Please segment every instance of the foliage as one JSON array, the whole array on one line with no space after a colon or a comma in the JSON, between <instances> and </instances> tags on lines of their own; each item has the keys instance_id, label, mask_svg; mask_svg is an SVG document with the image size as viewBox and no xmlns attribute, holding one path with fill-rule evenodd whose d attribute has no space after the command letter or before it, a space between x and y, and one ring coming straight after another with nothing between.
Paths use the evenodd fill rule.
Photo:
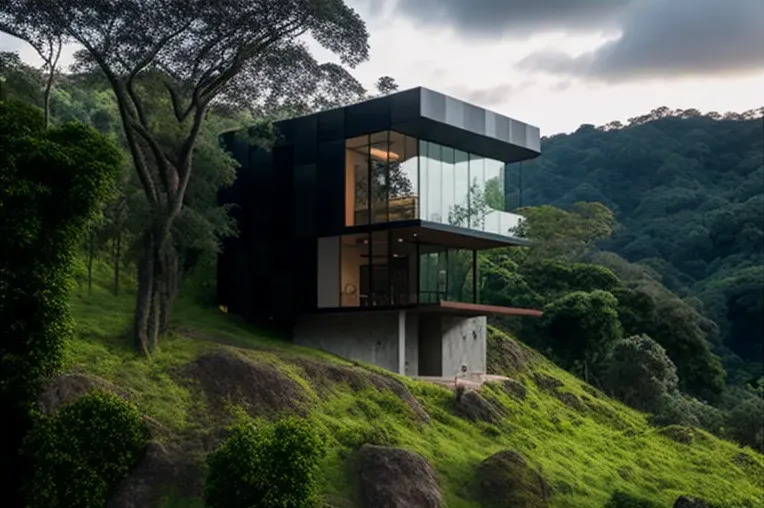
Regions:
<instances>
[{"instance_id":1,"label":"foliage","mask_svg":"<svg viewBox=\"0 0 764 508\"><path fill-rule=\"evenodd\" d=\"M595 202L576 202L567 210L547 205L521 208L516 212L526 218L515 231L520 236L534 240L537 246L531 251L533 255L544 258L562 257L568 259L576 259L591 250L597 242L608 238L613 232L616 222L612 211L602 204Z\"/></svg>"},{"instance_id":2,"label":"foliage","mask_svg":"<svg viewBox=\"0 0 764 508\"><path fill-rule=\"evenodd\" d=\"M666 395L674 393L678 387L676 368L662 347L647 335L629 337L617 343L614 348L605 379L605 386L609 393L625 403L637 409L649 412L658 412Z\"/></svg>"},{"instance_id":3,"label":"foliage","mask_svg":"<svg viewBox=\"0 0 764 508\"><path fill-rule=\"evenodd\" d=\"M658 405L659 409L650 420L652 424L658 426L679 425L685 427L698 427L720 436L724 435L723 428L725 424L725 413L718 409L705 403L681 393L677 392L663 395L663 400Z\"/></svg>"},{"instance_id":4,"label":"foliage","mask_svg":"<svg viewBox=\"0 0 764 508\"><path fill-rule=\"evenodd\" d=\"M735 113L702 115L696 111L673 110L663 107L632 119L625 125L614 123L598 128L582 128L571 134L556 135L542 140L542 157L523 166L523 202L529 205L550 205L564 208L583 200L600 202L612 209L619 224L610 239L600 243L600 248L617 253L630 262L651 268L666 287L682 296L696 296L702 304L699 310L719 326L723 344L745 360L757 364L733 379L742 383L762 373L763 316L762 291L764 256L764 109ZM649 334L673 354L669 346L651 332L641 331ZM724 354L728 365L735 362L734 355ZM674 358L682 378L683 366ZM519 190L509 189L511 199Z\"/></svg>"},{"instance_id":5,"label":"foliage","mask_svg":"<svg viewBox=\"0 0 764 508\"><path fill-rule=\"evenodd\" d=\"M759 397L751 395L728 413L725 424L725 427L730 436L737 441L750 447L755 449L761 453L764 453L764 423L764 401Z\"/></svg>"},{"instance_id":6,"label":"foliage","mask_svg":"<svg viewBox=\"0 0 764 508\"><path fill-rule=\"evenodd\" d=\"M597 379L601 376L613 344L620 339L622 333L617 311L617 300L610 293L600 290L590 292L576 291L568 294L544 307L543 326L556 354L560 358L562 365L580 374L586 380Z\"/></svg>"},{"instance_id":7,"label":"foliage","mask_svg":"<svg viewBox=\"0 0 764 508\"><path fill-rule=\"evenodd\" d=\"M604 506L604 508L660 508L660 505L650 500L621 491L616 491L611 496L608 501Z\"/></svg>"},{"instance_id":8,"label":"foliage","mask_svg":"<svg viewBox=\"0 0 764 508\"><path fill-rule=\"evenodd\" d=\"M12 101L0 101L0 314L3 318L0 322L0 404L6 416L6 432L1 456L4 481L14 486L18 450L22 437L30 425L30 412L42 379L52 374L60 363L63 343L71 335L72 327L67 300L70 287L70 269L82 234L108 195L121 163L121 155L112 142L89 127L73 123L47 130L43 128L44 122L38 109ZM15 492L14 488L4 487L3 492Z\"/></svg>"},{"instance_id":9,"label":"foliage","mask_svg":"<svg viewBox=\"0 0 764 508\"><path fill-rule=\"evenodd\" d=\"M105 507L110 492L129 472L141 458L148 438L148 431L136 407L111 394L94 392L83 396L62 408L53 416L40 416L24 442L23 453L31 462L31 472L24 485L25 506L45 508L68 507Z\"/></svg>"},{"instance_id":10,"label":"foliage","mask_svg":"<svg viewBox=\"0 0 764 508\"><path fill-rule=\"evenodd\" d=\"M291 417L280 420L273 424L246 424L235 429L230 437L214 452L207 458L209 470L205 491L206 505L214 508L261 507L301 508L316 505L316 481L317 467L325 452L324 439L311 421Z\"/></svg>"}]
</instances>

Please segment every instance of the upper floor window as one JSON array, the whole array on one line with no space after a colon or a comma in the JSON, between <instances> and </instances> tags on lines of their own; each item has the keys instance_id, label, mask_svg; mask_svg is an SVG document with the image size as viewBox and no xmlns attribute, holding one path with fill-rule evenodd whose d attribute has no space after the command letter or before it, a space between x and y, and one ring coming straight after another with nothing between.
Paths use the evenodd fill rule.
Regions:
<instances>
[{"instance_id":1,"label":"upper floor window","mask_svg":"<svg viewBox=\"0 0 764 508\"><path fill-rule=\"evenodd\" d=\"M439 144L421 140L392 131L387 131L346 140L345 223L350 226L418 219L506 235L510 235L520 220L519 216L505 212L505 164L499 161L482 157Z\"/></svg>"}]
</instances>

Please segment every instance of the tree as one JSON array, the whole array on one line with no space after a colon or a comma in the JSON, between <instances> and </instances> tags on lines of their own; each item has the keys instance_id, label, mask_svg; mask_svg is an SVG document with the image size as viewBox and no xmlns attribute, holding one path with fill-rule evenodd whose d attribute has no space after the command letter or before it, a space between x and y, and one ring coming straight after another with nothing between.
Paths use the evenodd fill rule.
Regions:
<instances>
[{"instance_id":1,"label":"tree","mask_svg":"<svg viewBox=\"0 0 764 508\"><path fill-rule=\"evenodd\" d=\"M376 86L377 91L381 95L388 95L397 91L399 87L395 81L395 79L389 76L383 76L377 79Z\"/></svg>"},{"instance_id":2,"label":"tree","mask_svg":"<svg viewBox=\"0 0 764 508\"><path fill-rule=\"evenodd\" d=\"M665 396L676 393L678 386L678 380L676 368L663 347L646 335L638 335L629 337L617 343L614 348L605 379L605 386L608 392L626 404L639 410L656 413L661 409Z\"/></svg>"},{"instance_id":3,"label":"tree","mask_svg":"<svg viewBox=\"0 0 764 508\"><path fill-rule=\"evenodd\" d=\"M18 453L22 438L30 425L32 412L42 380L52 374L60 364L63 344L72 329L68 306L71 266L84 232L110 192L122 160L121 153L111 140L82 124L69 124L45 130L43 116L37 108L14 102L0 101L0 317L0 403L4 417L4 435L0 452L0 467L3 472L0 488L12 506L18 488L19 462Z\"/></svg>"},{"instance_id":4,"label":"tree","mask_svg":"<svg viewBox=\"0 0 764 508\"><path fill-rule=\"evenodd\" d=\"M617 311L617 301L613 295L605 291L597 290L589 293L580 291L570 293L544 307L543 325L554 354L563 366L581 376L587 382L599 383L613 344L621 338L622 333Z\"/></svg>"},{"instance_id":5,"label":"tree","mask_svg":"<svg viewBox=\"0 0 764 508\"><path fill-rule=\"evenodd\" d=\"M516 232L519 236L536 241L536 246L532 251L536 257L560 257L570 259L576 259L587 253L595 246L596 242L607 239L613 233L616 223L613 213L604 205L594 202L588 203L583 202L573 204L568 211L548 205L533 207L523 207L516 212L527 219L521 223Z\"/></svg>"},{"instance_id":6,"label":"tree","mask_svg":"<svg viewBox=\"0 0 764 508\"><path fill-rule=\"evenodd\" d=\"M222 101L230 103L245 99L264 108L298 108L308 100L324 106L339 95L355 91L357 83L338 65L316 63L299 37L309 35L340 58L343 63L352 66L368 58L367 32L361 18L341 0L130 0L93 2L89 0L74 0L64 3L54 0L11 0L0 12L0 25L30 41L25 34L33 28L49 36L61 36L82 46L80 64L100 69L116 97L125 137L150 209L150 220L142 236L142 255L139 263L134 335L136 347L146 355L155 347L163 324L160 320L172 305L173 266L177 266L177 255L169 241L171 229L183 208L192 172L196 144L211 104ZM181 142L169 147L162 144L163 133L149 119L145 96L157 93L157 82L172 107L175 134Z\"/></svg>"}]
</instances>

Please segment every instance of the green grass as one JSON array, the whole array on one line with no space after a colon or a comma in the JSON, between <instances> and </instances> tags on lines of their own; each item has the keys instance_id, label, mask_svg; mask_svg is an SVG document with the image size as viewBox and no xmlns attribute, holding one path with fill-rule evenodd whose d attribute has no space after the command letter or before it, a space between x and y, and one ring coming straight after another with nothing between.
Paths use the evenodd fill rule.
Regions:
<instances>
[{"instance_id":1,"label":"green grass","mask_svg":"<svg viewBox=\"0 0 764 508\"><path fill-rule=\"evenodd\" d=\"M502 449L515 449L540 469L555 491L552 507L601 507L616 489L650 499L668 508L679 495L697 496L726 507L751 507L764 505L761 480L754 472L735 465L733 458L743 451L764 469L764 457L698 430L691 445L677 443L661 435L647 424L646 416L601 395L596 397L584 390L584 383L540 357L526 365L517 378L529 389L526 401L516 401L497 388L485 387L485 394L502 402L509 414L498 426L476 424L454 416L452 392L430 384L400 378L432 417L428 424L418 422L409 407L392 393L371 389L355 392L345 385L337 385L332 395L321 395L294 362L302 357L350 365L336 357L281 341L212 308L203 308L187 300L180 300L174 318L176 329L184 330L162 340L159 350L148 360L134 354L128 334L134 296L127 292L117 298L98 285L88 297L83 287L73 291L72 308L76 321L76 337L67 343L64 369L102 377L129 391L141 410L167 428L169 434L209 430L210 421L199 416L204 409L191 391L178 382L176 371L205 351L215 348L241 349L252 360L273 364L304 388L313 402L312 416L326 429L331 449L321 470L324 495L330 505L340 508L356 506L351 477L353 448L363 442L400 446L422 454L435 466L447 508L479 507L471 497L473 473L481 460ZM576 411L534 384L532 374L541 372L556 378L565 384L560 390L570 392L587 401L586 411ZM188 505L169 500L166 506ZM496 341L513 340L498 334Z\"/></svg>"}]
</instances>

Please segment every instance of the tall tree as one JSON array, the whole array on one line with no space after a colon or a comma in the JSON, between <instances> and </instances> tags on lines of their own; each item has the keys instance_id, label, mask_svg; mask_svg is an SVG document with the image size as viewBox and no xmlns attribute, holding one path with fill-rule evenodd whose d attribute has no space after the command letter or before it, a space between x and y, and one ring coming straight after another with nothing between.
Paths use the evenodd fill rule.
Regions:
<instances>
[{"instance_id":1,"label":"tall tree","mask_svg":"<svg viewBox=\"0 0 764 508\"><path fill-rule=\"evenodd\" d=\"M81 63L97 67L108 81L116 97L126 140L151 211L151 220L143 233L141 258L139 263L134 335L136 347L147 355L155 347L160 331L160 319L172 305L172 267L177 266L177 254L169 241L171 227L181 212L191 176L196 143L211 104L245 99L264 107L301 105L309 95L317 102L329 103L337 93L352 92L358 83L336 64L317 64L301 37L308 36L339 56L342 63L352 66L368 58L368 35L362 19L341 0L95 0L9 0L0 11L0 26L29 41L25 34L32 29L82 45ZM146 95L157 91L146 83L146 77L159 77L164 94L172 104L173 118L182 142L169 148L162 143L162 134L148 118Z\"/></svg>"}]
</instances>

